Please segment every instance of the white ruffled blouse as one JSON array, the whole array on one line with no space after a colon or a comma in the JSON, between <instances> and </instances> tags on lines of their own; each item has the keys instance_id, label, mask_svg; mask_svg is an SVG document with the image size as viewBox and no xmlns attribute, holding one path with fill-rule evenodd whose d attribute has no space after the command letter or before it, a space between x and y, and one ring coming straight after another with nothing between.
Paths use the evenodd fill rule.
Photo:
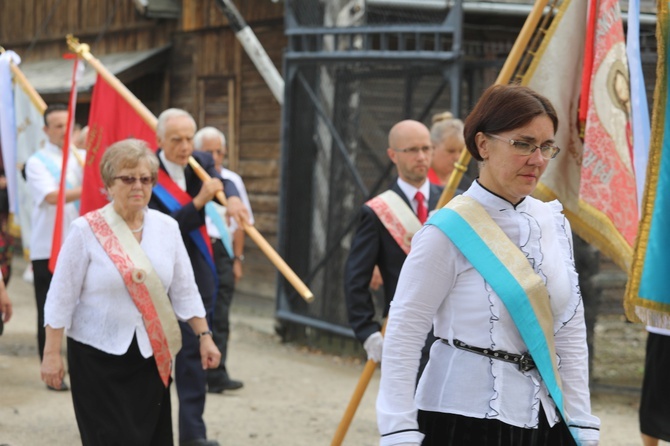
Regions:
<instances>
[{"instance_id":1,"label":"white ruffled blouse","mask_svg":"<svg viewBox=\"0 0 670 446\"><path fill-rule=\"evenodd\" d=\"M411 251L403 267L390 311L383 352L381 384L377 402L377 412L382 446L421 442L423 435L417 429L417 409L481 418L497 419L507 424L530 428L537 427L540 416L546 416L551 426L559 420L557 411L537 370L521 372L516 365L452 347L454 339L479 347L519 354L526 352L527 348L503 303L491 287L439 228L427 224L413 237ZM526 256L534 270L544 279L549 292L554 319L555 341L566 409L572 425L578 426L581 440L598 440L600 420L591 414L588 380L588 357L582 300L574 264L570 226L557 200L546 204L529 196L516 206L484 189L475 181L465 195L476 199ZM416 389L414 385L422 346L432 324L436 336L450 341L450 345L437 341L431 348L429 362Z\"/></svg>"}]
</instances>

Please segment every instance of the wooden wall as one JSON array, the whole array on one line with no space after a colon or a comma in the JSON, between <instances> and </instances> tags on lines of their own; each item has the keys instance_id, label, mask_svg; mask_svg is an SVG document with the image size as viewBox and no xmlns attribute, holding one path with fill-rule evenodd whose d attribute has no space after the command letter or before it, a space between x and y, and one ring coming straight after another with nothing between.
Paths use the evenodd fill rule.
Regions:
<instances>
[{"instance_id":1,"label":"wooden wall","mask_svg":"<svg viewBox=\"0 0 670 446\"><path fill-rule=\"evenodd\" d=\"M277 233L281 108L230 29L226 17L213 0L182 0L182 13L179 19L147 19L140 14L131 0L0 0L0 45L15 51L26 61L58 58L68 51L64 37L70 33L89 44L94 55L141 50L173 44L162 91L164 106L184 108L193 114L199 126L212 125L222 130L229 140L229 166L242 175L248 190L256 219L256 227L276 247ZM266 0L236 0L235 4L258 37L279 70L282 65L282 53L285 43L283 20L284 5ZM245 277L240 287L256 294L274 296L276 272L252 242L247 241Z\"/></svg>"},{"instance_id":2,"label":"wooden wall","mask_svg":"<svg viewBox=\"0 0 670 446\"><path fill-rule=\"evenodd\" d=\"M178 20L159 20L143 18L136 9L132 0L125 0L0 0L0 45L17 52L24 61L57 58L68 51L64 36L70 33L79 38L81 42L89 43L94 54L103 54L148 49L163 46L170 42L171 35L178 27Z\"/></svg>"},{"instance_id":3,"label":"wooden wall","mask_svg":"<svg viewBox=\"0 0 670 446\"><path fill-rule=\"evenodd\" d=\"M250 59L236 40L233 32L226 26L177 33L173 40L169 95L173 106L184 108L193 113L200 127L210 125L217 127L226 134L229 148L229 167L241 175L247 188L256 221L255 225L271 244L276 247L279 203L279 175L281 108ZM275 269L253 243L248 240L246 252L245 277L238 287L247 292L269 296L275 293ZM281 70L282 51L285 46L285 38L283 32L283 20L272 20L260 25L254 25L253 30L277 68Z\"/></svg>"}]
</instances>

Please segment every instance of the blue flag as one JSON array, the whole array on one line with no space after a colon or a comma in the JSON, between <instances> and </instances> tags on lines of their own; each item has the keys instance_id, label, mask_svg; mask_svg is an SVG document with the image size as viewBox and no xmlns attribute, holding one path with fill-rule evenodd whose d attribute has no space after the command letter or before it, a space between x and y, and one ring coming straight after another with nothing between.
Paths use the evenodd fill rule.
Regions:
<instances>
[{"instance_id":1,"label":"blue flag","mask_svg":"<svg viewBox=\"0 0 670 446\"><path fill-rule=\"evenodd\" d=\"M632 266L627 287L624 303L628 319L661 328L670 328L670 294L668 290L667 279L670 275L670 262L666 259L670 249L670 236L667 231L670 226L670 114L668 110L668 91L670 91L668 68L668 9L659 7L657 17L657 45L658 51L657 74L651 129L651 141L642 209L642 213Z\"/></svg>"}]
</instances>

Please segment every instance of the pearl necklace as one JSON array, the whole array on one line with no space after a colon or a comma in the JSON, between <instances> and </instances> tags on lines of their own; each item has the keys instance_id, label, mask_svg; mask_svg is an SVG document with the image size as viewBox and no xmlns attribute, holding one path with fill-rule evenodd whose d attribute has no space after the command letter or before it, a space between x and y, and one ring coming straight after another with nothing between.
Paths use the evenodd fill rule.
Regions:
<instances>
[{"instance_id":1,"label":"pearl necklace","mask_svg":"<svg viewBox=\"0 0 670 446\"><path fill-rule=\"evenodd\" d=\"M138 233L142 231L144 226L144 223L142 223L140 227L136 229L130 229L132 233Z\"/></svg>"}]
</instances>

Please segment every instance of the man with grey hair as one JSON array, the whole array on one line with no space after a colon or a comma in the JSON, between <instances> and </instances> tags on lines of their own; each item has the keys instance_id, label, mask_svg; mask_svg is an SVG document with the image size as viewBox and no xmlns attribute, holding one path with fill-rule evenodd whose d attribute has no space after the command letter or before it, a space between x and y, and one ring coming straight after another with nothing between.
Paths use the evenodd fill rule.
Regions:
<instances>
[{"instance_id":1,"label":"man with grey hair","mask_svg":"<svg viewBox=\"0 0 670 446\"><path fill-rule=\"evenodd\" d=\"M208 393L221 393L226 390L236 390L243 386L242 382L230 378L226 367L227 347L230 331L229 314L236 282L242 277L242 266L244 259L243 255L245 236L245 231L234 222L228 227L220 216L226 209L211 202L206 207L206 221L208 233L211 239L219 280L219 287L216 300L212 328L215 342L222 355L219 367L207 371ZM232 181L235 185L250 215L250 224L254 222L246 189L239 175L222 166L227 153L226 139L223 133L214 127L204 127L195 134L194 145L197 150L211 153L214 160L215 170L220 173L222 178Z\"/></svg>"},{"instance_id":2,"label":"man with grey hair","mask_svg":"<svg viewBox=\"0 0 670 446\"><path fill-rule=\"evenodd\" d=\"M242 224L249 221L248 213L241 200L234 184L228 180L223 180L215 169L212 157L208 153L194 152L193 141L196 130L196 124L192 116L184 110L171 108L160 114L157 126L157 141L160 148L157 153L160 163L157 183L148 206L172 216L177 220L193 269L196 282L211 324L214 301L218 286L216 269L212 255L211 243L205 228L205 205L214 199L217 193L225 190L228 200L227 215ZM179 402L179 437L181 446L218 446L217 441L207 439L203 416L206 393L206 375L200 360L200 339L204 336L212 336L212 331L194 333L187 324L180 322L182 337L182 347L175 360L175 379ZM207 181L200 180L189 163L190 156L194 158L212 178Z\"/></svg>"}]
</instances>

